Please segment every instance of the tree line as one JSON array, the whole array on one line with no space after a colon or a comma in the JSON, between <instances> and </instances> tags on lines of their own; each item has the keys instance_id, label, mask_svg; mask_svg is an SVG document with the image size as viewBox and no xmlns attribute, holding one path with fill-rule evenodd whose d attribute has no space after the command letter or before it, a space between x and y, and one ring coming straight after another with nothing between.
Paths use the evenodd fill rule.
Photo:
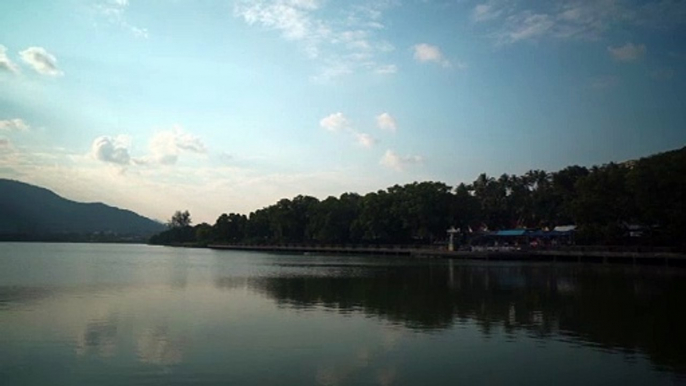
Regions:
<instances>
[{"instance_id":1,"label":"tree line","mask_svg":"<svg viewBox=\"0 0 686 386\"><path fill-rule=\"evenodd\" d=\"M452 227L459 229L464 242L477 231L520 228L551 229L558 225L577 225L577 243L593 245L618 245L632 243L659 246L684 246L686 242L686 147L678 150L658 154L638 160L590 167L570 166L556 172L532 170L522 175L502 175L496 178L482 173L470 184L461 183L454 188L442 182L430 181L399 185L366 194L346 193L321 200L311 196L299 195L291 199L281 199L276 203L246 215L234 213L222 214L213 225L205 223L192 226L189 211L177 211L169 222L167 230L150 238L151 244L216 243L301 243L338 244L350 243L373 244L431 244L446 238L446 230Z\"/></svg>"}]
</instances>

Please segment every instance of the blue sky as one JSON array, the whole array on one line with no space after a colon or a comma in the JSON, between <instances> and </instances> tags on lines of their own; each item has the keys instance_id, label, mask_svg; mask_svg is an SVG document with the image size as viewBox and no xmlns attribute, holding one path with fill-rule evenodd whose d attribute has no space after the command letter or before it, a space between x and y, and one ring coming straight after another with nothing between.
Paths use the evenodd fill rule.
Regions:
<instances>
[{"instance_id":1,"label":"blue sky","mask_svg":"<svg viewBox=\"0 0 686 386\"><path fill-rule=\"evenodd\" d=\"M322 198L350 191L362 193L419 180L440 180L451 185L473 181L479 173L523 173L530 169L557 170L571 164L590 165L631 159L686 145L686 2L674 0L517 1L325 0L77 0L0 1L0 176L37 184L79 201L102 201L164 221L176 209L189 209L195 221L213 222L222 212L248 212L300 193Z\"/></svg>"}]
</instances>

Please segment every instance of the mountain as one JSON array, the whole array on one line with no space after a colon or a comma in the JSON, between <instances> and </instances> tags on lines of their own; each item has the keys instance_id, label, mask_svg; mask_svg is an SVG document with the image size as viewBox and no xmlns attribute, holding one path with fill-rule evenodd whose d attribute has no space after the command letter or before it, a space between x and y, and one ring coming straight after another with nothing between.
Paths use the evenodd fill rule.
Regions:
<instances>
[{"instance_id":1,"label":"mountain","mask_svg":"<svg viewBox=\"0 0 686 386\"><path fill-rule=\"evenodd\" d=\"M94 240L93 235L102 235L96 240L107 241L140 239L165 229L164 225L130 211L109 206L102 203L79 203L61 197L47 189L8 179L0 179L0 239L27 240L54 240L67 239L75 241Z\"/></svg>"}]
</instances>

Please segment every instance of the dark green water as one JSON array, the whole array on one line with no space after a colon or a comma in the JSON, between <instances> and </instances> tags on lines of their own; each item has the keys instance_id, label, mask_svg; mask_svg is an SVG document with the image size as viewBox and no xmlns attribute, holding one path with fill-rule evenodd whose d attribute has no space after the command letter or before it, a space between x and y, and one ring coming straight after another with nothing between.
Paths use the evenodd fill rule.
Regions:
<instances>
[{"instance_id":1,"label":"dark green water","mask_svg":"<svg viewBox=\"0 0 686 386\"><path fill-rule=\"evenodd\" d=\"M0 385L268 385L661 385L686 384L686 318L685 313L686 271L596 265L509 263L471 263L356 257L302 256L120 245L30 244L0 244Z\"/></svg>"}]
</instances>

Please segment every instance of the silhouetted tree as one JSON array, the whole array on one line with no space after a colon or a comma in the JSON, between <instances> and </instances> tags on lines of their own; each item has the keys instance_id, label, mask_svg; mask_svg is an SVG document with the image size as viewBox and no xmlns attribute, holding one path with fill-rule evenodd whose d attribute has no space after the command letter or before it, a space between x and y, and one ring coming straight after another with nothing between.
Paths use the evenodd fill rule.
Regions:
<instances>
[{"instance_id":1,"label":"silhouetted tree","mask_svg":"<svg viewBox=\"0 0 686 386\"><path fill-rule=\"evenodd\" d=\"M183 211L176 211L172 216L168 224L169 228L181 228L185 227L190 226L192 222L190 214L188 210Z\"/></svg>"}]
</instances>

